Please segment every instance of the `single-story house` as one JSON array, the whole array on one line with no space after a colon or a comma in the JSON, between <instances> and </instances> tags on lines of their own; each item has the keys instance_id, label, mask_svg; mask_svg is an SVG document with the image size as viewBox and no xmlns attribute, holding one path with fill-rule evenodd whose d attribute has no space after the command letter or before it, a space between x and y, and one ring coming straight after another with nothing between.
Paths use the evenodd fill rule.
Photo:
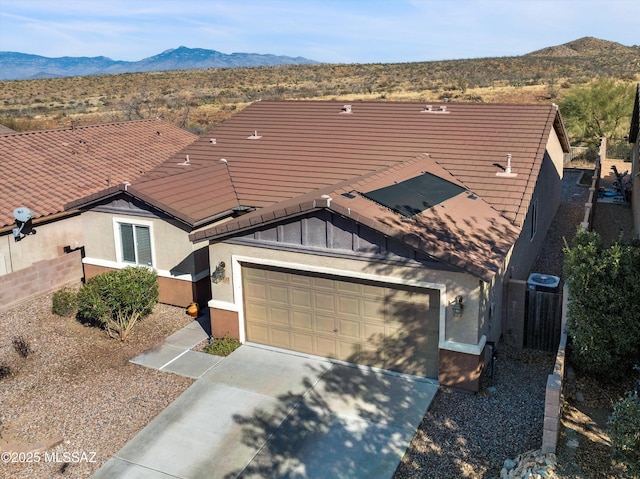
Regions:
<instances>
[{"instance_id":1,"label":"single-story house","mask_svg":"<svg viewBox=\"0 0 640 479\"><path fill-rule=\"evenodd\" d=\"M489 343L510 332L505 287L509 278L526 279L561 199L563 155L569 151L569 141L557 106L395 102L260 101L253 103L130 185L118 185L67 206L81 209L87 226L85 263L117 266L124 256L118 237L141 229L150 244L151 265L177 277L190 268L192 289L205 280L211 292L208 303L214 336L228 335L250 342L438 379L444 385L477 390ZM194 257L187 267L179 262L191 243L208 247L207 278L200 278L206 256Z\"/></svg>"},{"instance_id":2,"label":"single-story house","mask_svg":"<svg viewBox=\"0 0 640 479\"><path fill-rule=\"evenodd\" d=\"M637 176L640 172L640 82L637 86L633 111L630 125L629 138L629 142L633 145L631 159L632 159L631 178L633 181L632 204L634 221L634 229L636 237L640 237L640 181Z\"/></svg>"},{"instance_id":3,"label":"single-story house","mask_svg":"<svg viewBox=\"0 0 640 479\"><path fill-rule=\"evenodd\" d=\"M84 244L85 226L80 218L80 210L63 208L66 203L102 190L110 186L134 180L147 171L158 165L195 140L197 136L161 120L153 119L49 130L22 132L8 132L0 135L0 159L2 166L2 180L0 184L0 306L6 307L38 294L56 289L67 283L80 280L83 276L80 258Z\"/></svg>"}]
</instances>

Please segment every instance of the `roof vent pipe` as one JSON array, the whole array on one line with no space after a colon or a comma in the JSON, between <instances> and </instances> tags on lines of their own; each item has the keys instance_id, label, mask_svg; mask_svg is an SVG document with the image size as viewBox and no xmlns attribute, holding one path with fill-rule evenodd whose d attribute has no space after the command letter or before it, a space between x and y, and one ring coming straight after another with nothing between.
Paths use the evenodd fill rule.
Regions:
<instances>
[{"instance_id":1,"label":"roof vent pipe","mask_svg":"<svg viewBox=\"0 0 640 479\"><path fill-rule=\"evenodd\" d=\"M257 130L255 130L252 136L247 137L247 139L253 139L251 140L258 139L262 138L262 136L258 135L258 134Z\"/></svg>"},{"instance_id":2,"label":"roof vent pipe","mask_svg":"<svg viewBox=\"0 0 640 479\"><path fill-rule=\"evenodd\" d=\"M340 113L346 113L348 114L352 113L352 105L346 104L345 104L342 109Z\"/></svg>"},{"instance_id":3,"label":"roof vent pipe","mask_svg":"<svg viewBox=\"0 0 640 479\"><path fill-rule=\"evenodd\" d=\"M217 142L216 138L211 138L210 140L210 144L211 144L215 145Z\"/></svg>"},{"instance_id":4,"label":"roof vent pipe","mask_svg":"<svg viewBox=\"0 0 640 479\"><path fill-rule=\"evenodd\" d=\"M178 165L181 165L186 166L190 165L190 163L189 154L188 156L187 154L185 159L182 163L178 163Z\"/></svg>"},{"instance_id":5,"label":"roof vent pipe","mask_svg":"<svg viewBox=\"0 0 640 479\"><path fill-rule=\"evenodd\" d=\"M501 177L507 177L512 178L517 176L517 173L512 173L511 166L511 160L512 156L510 153L506 155L507 159L507 163L502 172L498 172L497 171L496 176Z\"/></svg>"}]
</instances>

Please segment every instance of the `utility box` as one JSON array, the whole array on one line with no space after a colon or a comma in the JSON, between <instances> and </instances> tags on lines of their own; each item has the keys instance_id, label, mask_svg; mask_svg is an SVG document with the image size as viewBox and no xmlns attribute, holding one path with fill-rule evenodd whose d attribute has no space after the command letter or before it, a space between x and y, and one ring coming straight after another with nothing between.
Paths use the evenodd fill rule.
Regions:
<instances>
[{"instance_id":1,"label":"utility box","mask_svg":"<svg viewBox=\"0 0 640 479\"><path fill-rule=\"evenodd\" d=\"M524 347L527 348L552 352L557 350L561 332L561 319L562 297L560 290L560 277L538 273L532 273L527 282L526 307L526 314L524 328Z\"/></svg>"},{"instance_id":2,"label":"utility box","mask_svg":"<svg viewBox=\"0 0 640 479\"><path fill-rule=\"evenodd\" d=\"M532 291L551 292L556 293L560 291L560 278L556 276L539 273L531 273L527 281L528 289Z\"/></svg>"}]
</instances>

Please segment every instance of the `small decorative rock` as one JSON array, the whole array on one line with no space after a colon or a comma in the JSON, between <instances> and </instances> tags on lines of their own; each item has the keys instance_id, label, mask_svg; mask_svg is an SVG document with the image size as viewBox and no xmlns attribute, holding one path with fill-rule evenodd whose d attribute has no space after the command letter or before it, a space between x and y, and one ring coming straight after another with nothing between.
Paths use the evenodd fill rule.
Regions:
<instances>
[{"instance_id":1,"label":"small decorative rock","mask_svg":"<svg viewBox=\"0 0 640 479\"><path fill-rule=\"evenodd\" d=\"M558 477L555 473L556 458L555 454L551 453L544 454L539 450L534 450L520 455L514 460L506 459L500 477L502 479L557 479Z\"/></svg>"}]
</instances>

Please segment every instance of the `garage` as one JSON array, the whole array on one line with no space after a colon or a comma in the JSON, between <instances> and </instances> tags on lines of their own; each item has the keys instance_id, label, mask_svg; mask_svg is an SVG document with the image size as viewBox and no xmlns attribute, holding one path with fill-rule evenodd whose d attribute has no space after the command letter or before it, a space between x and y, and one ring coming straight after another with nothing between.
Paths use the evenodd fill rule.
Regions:
<instances>
[{"instance_id":1,"label":"garage","mask_svg":"<svg viewBox=\"0 0 640 479\"><path fill-rule=\"evenodd\" d=\"M243 299L247 341L300 352L426 377L438 378L438 343L440 290L370 281L252 264L242 264Z\"/></svg>"}]
</instances>

